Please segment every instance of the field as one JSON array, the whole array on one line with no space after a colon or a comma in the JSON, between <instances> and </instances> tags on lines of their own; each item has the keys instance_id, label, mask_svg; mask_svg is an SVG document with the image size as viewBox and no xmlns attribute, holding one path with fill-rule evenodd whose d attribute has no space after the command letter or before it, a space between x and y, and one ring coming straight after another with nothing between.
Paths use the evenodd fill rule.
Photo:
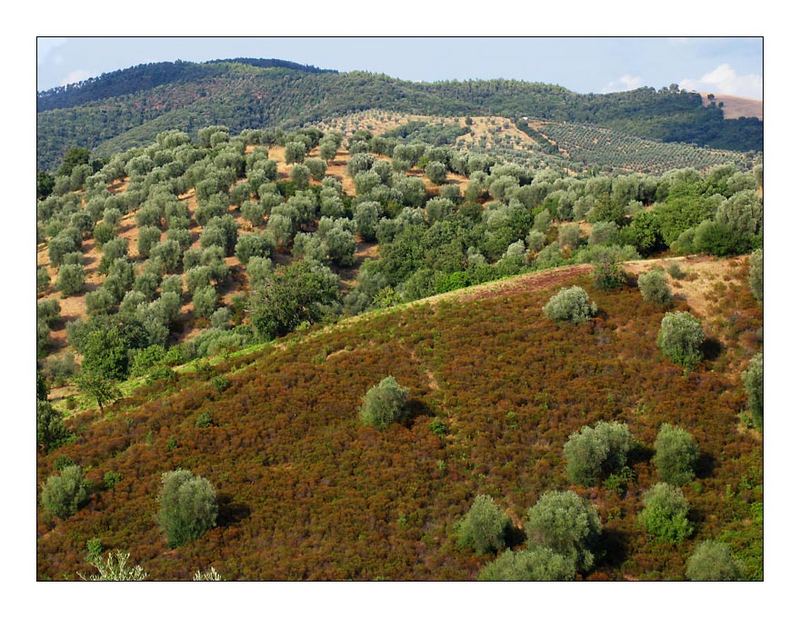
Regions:
<instances>
[{"instance_id":1,"label":"field","mask_svg":"<svg viewBox=\"0 0 800 618\"><path fill-rule=\"evenodd\" d=\"M473 579L484 561L454 545L454 525L478 493L490 493L518 524L543 490L568 487L560 448L572 431L601 419L626 421L642 446L632 466L636 476L623 493L599 488L570 487L593 502L601 514L606 552L590 579L680 579L687 556L702 538L723 538L746 564L748 578L761 578L762 458L760 435L744 428L738 417L746 402L737 374L741 361L760 347L761 311L747 291L745 261L682 260L687 279L671 283L687 292L678 309L705 302L704 328L717 344L697 371L686 374L662 358L654 342L663 311L644 303L635 286L608 293L595 290L582 269L528 275L346 320L334 326L297 333L258 352L225 360L194 373L181 373L176 383L147 385L116 404L104 418L85 412L68 421L78 439L39 458L38 479L41 483L64 456L85 467L94 486L90 503L69 519L57 522L39 514L37 575L44 579L73 579L86 568L84 556L88 539L99 538L105 547L123 548L156 579L186 578L211 564L228 579ZM648 450L662 421L680 424L699 440L703 460L699 478L684 488L697 531L691 540L669 549L649 539L636 522L643 491L656 479ZM154 522L160 473L182 466L205 476L218 488L221 504L220 525L189 545L170 551ZM382 432L359 426L356 412L365 389L390 373L411 390L412 420ZM541 306L558 287L574 283L585 286L600 308L599 317L584 325L554 325L543 316ZM102 488L102 476L112 470L123 478L110 490ZM203 429L194 426L198 414L210 411L214 424ZM225 374L230 385L220 390L211 385L210 376ZM433 418L444 422L448 434L439 437L430 429Z\"/></svg>"}]
</instances>

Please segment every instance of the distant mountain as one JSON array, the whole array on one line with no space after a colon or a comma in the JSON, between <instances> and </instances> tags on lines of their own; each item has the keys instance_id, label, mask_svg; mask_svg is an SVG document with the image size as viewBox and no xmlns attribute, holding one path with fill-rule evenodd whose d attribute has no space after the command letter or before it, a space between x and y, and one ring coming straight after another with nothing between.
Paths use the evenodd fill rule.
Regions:
<instances>
[{"instance_id":1,"label":"distant mountain","mask_svg":"<svg viewBox=\"0 0 800 618\"><path fill-rule=\"evenodd\" d=\"M763 122L754 118L725 120L721 108L705 106L701 95L673 88L642 88L622 93L580 95L559 86L510 80L452 81L424 83L399 80L384 75L361 72L340 73L280 60L238 58L201 63L183 62L146 64L106 74L72 85L38 93L38 165L45 169L53 168L67 148L74 145L88 146L104 156L151 141L160 130L179 129L191 132L211 124L225 124L234 131L269 126L294 127L369 108L437 115L499 115L515 118L526 117L591 124L621 130L635 136L669 142L683 142L738 151L762 150Z\"/></svg>"}]
</instances>

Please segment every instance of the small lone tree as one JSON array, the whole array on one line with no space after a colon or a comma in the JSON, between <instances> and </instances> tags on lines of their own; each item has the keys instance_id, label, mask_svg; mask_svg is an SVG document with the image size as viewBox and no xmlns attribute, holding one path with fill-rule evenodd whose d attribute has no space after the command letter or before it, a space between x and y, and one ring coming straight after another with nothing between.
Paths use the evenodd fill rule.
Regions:
<instances>
[{"instance_id":1,"label":"small lone tree","mask_svg":"<svg viewBox=\"0 0 800 618\"><path fill-rule=\"evenodd\" d=\"M757 300L762 301L763 299L763 252L759 249L751 254L749 260L749 283L752 294Z\"/></svg>"},{"instance_id":2,"label":"small lone tree","mask_svg":"<svg viewBox=\"0 0 800 618\"><path fill-rule=\"evenodd\" d=\"M607 422L601 421L593 427L585 426L578 432L571 434L563 449L567 463L567 475L572 482L588 486L595 484L603 474L607 474L617 471L625 465L632 441L629 429L626 424L617 422Z\"/></svg>"},{"instance_id":3,"label":"small lone tree","mask_svg":"<svg viewBox=\"0 0 800 618\"><path fill-rule=\"evenodd\" d=\"M572 561L578 571L588 571L594 564L594 550L599 540L601 532L601 523L595 507L571 491L548 491L543 494L535 505L529 509L525 526L529 549L533 549L539 545L547 547Z\"/></svg>"},{"instance_id":4,"label":"small lone tree","mask_svg":"<svg viewBox=\"0 0 800 618\"><path fill-rule=\"evenodd\" d=\"M763 426L763 354L759 353L752 357L747 368L742 374L742 380L748 395L748 405L754 423L760 430Z\"/></svg>"},{"instance_id":5,"label":"small lone tree","mask_svg":"<svg viewBox=\"0 0 800 618\"><path fill-rule=\"evenodd\" d=\"M705 335L700 321L688 312L672 312L666 314L662 320L657 339L657 345L668 359L688 370L694 368L702 359L702 354L700 348L705 339Z\"/></svg>"},{"instance_id":6,"label":"small lone tree","mask_svg":"<svg viewBox=\"0 0 800 618\"><path fill-rule=\"evenodd\" d=\"M695 470L699 457L699 448L697 442L691 434L679 427L664 422L661 426L654 445L655 452L654 462L662 481L678 486L690 482L695 476Z\"/></svg>"},{"instance_id":7,"label":"small lone tree","mask_svg":"<svg viewBox=\"0 0 800 618\"><path fill-rule=\"evenodd\" d=\"M638 518L649 534L658 539L671 543L676 544L689 537L693 531L693 527L688 519L689 505L681 490L666 483L660 481L644 494L644 508Z\"/></svg>"},{"instance_id":8,"label":"small lone tree","mask_svg":"<svg viewBox=\"0 0 800 618\"><path fill-rule=\"evenodd\" d=\"M638 278L637 283L643 299L647 302L662 306L668 306L672 304L673 300L672 294L669 287L665 273L662 269L657 268L641 274Z\"/></svg>"},{"instance_id":9,"label":"small lone tree","mask_svg":"<svg viewBox=\"0 0 800 618\"><path fill-rule=\"evenodd\" d=\"M105 404L112 403L121 397L122 394L115 381L102 375L98 371L84 370L78 375L76 379L79 389L94 399L98 405L101 416L104 412L104 408Z\"/></svg>"},{"instance_id":10,"label":"small lone tree","mask_svg":"<svg viewBox=\"0 0 800 618\"><path fill-rule=\"evenodd\" d=\"M595 303L591 302L588 295L584 289L578 286L574 286L569 288L562 288L557 294L552 297L544 307L544 311L547 317L555 321L569 321L576 324L588 321L588 319L597 313L597 307Z\"/></svg>"},{"instance_id":11,"label":"small lone tree","mask_svg":"<svg viewBox=\"0 0 800 618\"><path fill-rule=\"evenodd\" d=\"M408 394L408 390L400 386L393 376L387 376L376 385L369 389L363 399L363 403L359 413L360 418L362 423L382 430L392 423L402 421L406 414L405 405Z\"/></svg>"},{"instance_id":12,"label":"small lone tree","mask_svg":"<svg viewBox=\"0 0 800 618\"><path fill-rule=\"evenodd\" d=\"M65 519L73 514L89 500L89 485L85 478L81 467L76 465L69 465L62 469L60 475L54 475L49 477L43 486L41 496L42 507L50 514Z\"/></svg>"},{"instance_id":13,"label":"small lone tree","mask_svg":"<svg viewBox=\"0 0 800 618\"><path fill-rule=\"evenodd\" d=\"M735 558L729 546L725 543L712 540L706 540L698 545L686 563L686 577L693 581L735 581L743 579L742 574L742 566Z\"/></svg>"},{"instance_id":14,"label":"small lone tree","mask_svg":"<svg viewBox=\"0 0 800 618\"><path fill-rule=\"evenodd\" d=\"M216 525L218 510L216 492L209 481L186 470L180 469L162 474L162 488L158 499L160 507L158 515L159 524L166 535L169 547L176 547L198 538L205 532Z\"/></svg>"},{"instance_id":15,"label":"small lone tree","mask_svg":"<svg viewBox=\"0 0 800 618\"><path fill-rule=\"evenodd\" d=\"M626 276L618 261L610 257L605 257L597 262L593 270L593 280L594 284L598 289L605 290L611 290L620 288L626 284Z\"/></svg>"},{"instance_id":16,"label":"small lone tree","mask_svg":"<svg viewBox=\"0 0 800 618\"><path fill-rule=\"evenodd\" d=\"M576 572L574 563L568 558L559 554L548 548L539 546L528 550L516 551L506 550L493 561L482 568L477 578L482 581L569 581L574 580Z\"/></svg>"},{"instance_id":17,"label":"small lone tree","mask_svg":"<svg viewBox=\"0 0 800 618\"><path fill-rule=\"evenodd\" d=\"M505 547L505 541L504 537L506 528L509 524L509 519L488 495L477 495L467 513L457 526L457 537L459 546L469 548L479 554L484 554L499 551Z\"/></svg>"},{"instance_id":18,"label":"small lone tree","mask_svg":"<svg viewBox=\"0 0 800 618\"><path fill-rule=\"evenodd\" d=\"M128 565L128 561L131 553L120 550L116 550L108 553L105 562L100 555L90 555L87 560L89 564L96 568L98 573L86 577L79 573L79 576L86 581L143 581L149 576L140 565Z\"/></svg>"}]
</instances>

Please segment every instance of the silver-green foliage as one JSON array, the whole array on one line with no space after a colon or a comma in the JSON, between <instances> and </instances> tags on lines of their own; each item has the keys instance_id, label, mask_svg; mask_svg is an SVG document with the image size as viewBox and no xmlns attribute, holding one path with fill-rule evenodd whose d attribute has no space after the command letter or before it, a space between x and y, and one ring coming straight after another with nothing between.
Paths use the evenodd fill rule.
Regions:
<instances>
[{"instance_id":1,"label":"silver-green foliage","mask_svg":"<svg viewBox=\"0 0 800 618\"><path fill-rule=\"evenodd\" d=\"M644 508L639 515L639 520L649 534L659 540L676 544L689 537L693 531L693 525L688 521L689 505L680 488L675 487L660 481L644 494Z\"/></svg>"},{"instance_id":2,"label":"silver-green foliage","mask_svg":"<svg viewBox=\"0 0 800 618\"><path fill-rule=\"evenodd\" d=\"M501 554L492 562L483 567L479 573L478 579L482 581L567 581L574 580L576 571L574 562L568 558L557 553L549 548L539 546L528 550L515 551L507 550Z\"/></svg>"},{"instance_id":3,"label":"silver-green foliage","mask_svg":"<svg viewBox=\"0 0 800 618\"><path fill-rule=\"evenodd\" d=\"M162 475L162 488L158 499L159 503L158 521L167 538L170 547L175 547L196 539L209 529L216 525L218 509L215 490L209 481L186 470L179 469Z\"/></svg>"},{"instance_id":4,"label":"silver-green foliage","mask_svg":"<svg viewBox=\"0 0 800 618\"><path fill-rule=\"evenodd\" d=\"M705 335L700 321L688 312L672 312L666 314L662 320L657 339L657 344L663 354L673 362L688 370L694 368L702 359L701 346L705 339Z\"/></svg>"},{"instance_id":5,"label":"silver-green foliage","mask_svg":"<svg viewBox=\"0 0 800 618\"><path fill-rule=\"evenodd\" d=\"M748 395L748 403L752 418L756 426L760 429L763 425L763 354L759 353L752 357L746 369L742 374L742 380Z\"/></svg>"},{"instance_id":6,"label":"silver-green foliage","mask_svg":"<svg viewBox=\"0 0 800 618\"><path fill-rule=\"evenodd\" d=\"M140 565L129 565L128 562L131 553L118 550L108 553L105 561L99 556L94 556L89 559L89 563L97 569L98 573L86 577L79 573L80 578L89 581L143 581L149 576Z\"/></svg>"},{"instance_id":7,"label":"silver-green foliage","mask_svg":"<svg viewBox=\"0 0 800 618\"><path fill-rule=\"evenodd\" d=\"M597 313L597 307L595 303L591 302L588 295L584 289L578 286L573 286L569 288L562 288L557 294L552 297L544 307L544 311L548 318L557 321L569 321L576 324L585 322L590 318Z\"/></svg>"},{"instance_id":8,"label":"silver-green foliage","mask_svg":"<svg viewBox=\"0 0 800 618\"><path fill-rule=\"evenodd\" d=\"M59 475L50 476L43 486L41 494L41 501L45 511L60 518L64 519L72 515L89 500L89 485L85 478L81 466L72 465L64 468Z\"/></svg>"},{"instance_id":9,"label":"silver-green foliage","mask_svg":"<svg viewBox=\"0 0 800 618\"><path fill-rule=\"evenodd\" d=\"M654 463L661 479L666 482L675 485L682 485L692 480L695 476L695 471L699 457L699 447L697 442L690 433L679 427L664 423L660 428L654 444L655 450Z\"/></svg>"},{"instance_id":10,"label":"silver-green foliage","mask_svg":"<svg viewBox=\"0 0 800 618\"><path fill-rule=\"evenodd\" d=\"M479 554L484 554L498 551L505 547L505 532L510 520L488 495L477 495L467 513L458 524L456 532L459 546L469 548Z\"/></svg>"},{"instance_id":11,"label":"silver-green foliage","mask_svg":"<svg viewBox=\"0 0 800 618\"><path fill-rule=\"evenodd\" d=\"M382 430L392 423L403 420L406 414L405 406L408 394L408 390L400 386L393 376L387 376L380 381L380 383L370 388L364 397L362 406L359 412L359 416L362 423Z\"/></svg>"},{"instance_id":12,"label":"silver-green foliage","mask_svg":"<svg viewBox=\"0 0 800 618\"><path fill-rule=\"evenodd\" d=\"M730 546L722 542L711 540L707 540L698 545L686 563L686 575L689 580L696 581L735 581L743 579L742 566L732 553Z\"/></svg>"},{"instance_id":13,"label":"silver-green foliage","mask_svg":"<svg viewBox=\"0 0 800 618\"><path fill-rule=\"evenodd\" d=\"M644 300L650 303L663 306L669 306L673 299L664 271L658 268L656 268L639 275L637 282L640 292Z\"/></svg>"},{"instance_id":14,"label":"silver-green foliage","mask_svg":"<svg viewBox=\"0 0 800 618\"><path fill-rule=\"evenodd\" d=\"M627 456L632 444L631 434L626 424L618 422L610 422L600 421L593 427L585 426L578 432L572 433L564 447L564 453L567 463L567 474L572 482L589 486L597 483L602 475L612 473L619 470L626 464Z\"/></svg>"}]
</instances>

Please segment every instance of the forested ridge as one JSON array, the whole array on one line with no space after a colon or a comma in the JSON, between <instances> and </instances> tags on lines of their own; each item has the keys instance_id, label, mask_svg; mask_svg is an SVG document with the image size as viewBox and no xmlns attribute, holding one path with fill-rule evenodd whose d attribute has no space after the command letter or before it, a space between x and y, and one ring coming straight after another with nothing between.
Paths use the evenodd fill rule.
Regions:
<instances>
[{"instance_id":1,"label":"forested ridge","mask_svg":"<svg viewBox=\"0 0 800 618\"><path fill-rule=\"evenodd\" d=\"M162 130L177 129L193 132L209 124L223 124L236 131L254 127L297 127L330 117L372 108L440 115L500 115L517 118L523 116L592 124L622 130L632 135L670 142L690 142L705 146L742 151L757 151L762 149L762 122L756 119L724 120L721 108L704 106L701 95L679 91L676 86L659 89L643 88L621 93L580 95L558 86L512 80L452 81L429 83L408 82L383 75L360 72L338 73L275 60L236 59L199 64L186 62L148 64L103 75L76 86L55 89L38 94L38 161L41 168L50 169L70 146L85 146L107 155L149 142Z\"/></svg>"}]
</instances>

